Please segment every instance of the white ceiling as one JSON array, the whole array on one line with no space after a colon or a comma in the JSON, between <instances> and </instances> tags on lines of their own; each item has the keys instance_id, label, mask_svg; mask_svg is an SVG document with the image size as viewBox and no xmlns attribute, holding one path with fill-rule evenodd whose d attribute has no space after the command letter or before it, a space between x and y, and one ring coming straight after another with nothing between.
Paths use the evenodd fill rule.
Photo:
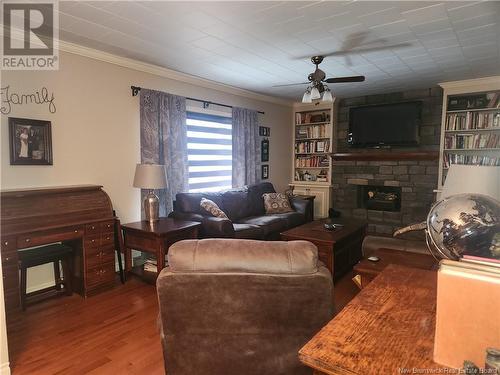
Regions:
<instances>
[{"instance_id":1,"label":"white ceiling","mask_svg":"<svg viewBox=\"0 0 500 375\"><path fill-rule=\"evenodd\" d=\"M430 87L439 82L500 74L500 1L461 2L383 1L280 1L181 2L65 1L60 3L60 38L70 42L150 63L237 87L274 96L298 100L304 91L305 85L273 89L273 85L307 81L307 75L314 70L308 58L295 58L339 50L388 45L409 42L410 46L386 50L352 54L347 57L327 57L320 67L331 77L355 75L366 75L366 82L330 85L335 94L342 97Z\"/></svg>"}]
</instances>

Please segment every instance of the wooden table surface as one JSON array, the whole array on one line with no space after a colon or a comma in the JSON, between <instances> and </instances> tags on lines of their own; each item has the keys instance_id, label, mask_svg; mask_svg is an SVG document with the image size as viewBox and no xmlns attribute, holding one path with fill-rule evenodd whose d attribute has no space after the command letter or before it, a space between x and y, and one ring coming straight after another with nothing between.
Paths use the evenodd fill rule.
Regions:
<instances>
[{"instance_id":1,"label":"wooden table surface","mask_svg":"<svg viewBox=\"0 0 500 375\"><path fill-rule=\"evenodd\" d=\"M411 268L390 264L331 321L299 351L299 359L308 366L316 370L315 374L398 374L403 367L411 372L414 368L425 369L443 368L432 360L433 356L436 304L437 272Z\"/></svg>"},{"instance_id":2,"label":"wooden table surface","mask_svg":"<svg viewBox=\"0 0 500 375\"><path fill-rule=\"evenodd\" d=\"M316 220L293 228L281 233L282 237L286 237L290 239L299 239L313 241L319 241L323 242L334 243L342 239L347 235L362 228L366 228L367 222L353 219L338 218L336 219L326 219ZM345 225L333 230L324 229L324 223L337 223Z\"/></svg>"},{"instance_id":3,"label":"wooden table surface","mask_svg":"<svg viewBox=\"0 0 500 375\"><path fill-rule=\"evenodd\" d=\"M146 220L124 224L122 224L122 228L129 230L139 231L152 234L152 235L161 236L174 233L190 228L202 226L200 222L188 221L162 217L157 221L151 224Z\"/></svg>"}]
</instances>

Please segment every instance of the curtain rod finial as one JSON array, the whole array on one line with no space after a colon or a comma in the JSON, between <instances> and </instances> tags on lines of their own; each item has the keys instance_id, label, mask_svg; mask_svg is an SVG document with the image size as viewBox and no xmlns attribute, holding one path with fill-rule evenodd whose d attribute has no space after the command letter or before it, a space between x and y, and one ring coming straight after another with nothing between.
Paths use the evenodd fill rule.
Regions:
<instances>
[{"instance_id":1,"label":"curtain rod finial","mask_svg":"<svg viewBox=\"0 0 500 375\"><path fill-rule=\"evenodd\" d=\"M139 92L141 89L141 87L133 86L131 86L132 94L132 96L137 96Z\"/></svg>"}]
</instances>

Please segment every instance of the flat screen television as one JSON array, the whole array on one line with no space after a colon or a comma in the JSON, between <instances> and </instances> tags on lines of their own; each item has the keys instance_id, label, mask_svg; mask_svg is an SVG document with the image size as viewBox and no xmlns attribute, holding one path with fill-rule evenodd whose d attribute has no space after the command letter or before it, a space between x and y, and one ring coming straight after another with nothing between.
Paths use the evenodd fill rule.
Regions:
<instances>
[{"instance_id":1,"label":"flat screen television","mask_svg":"<svg viewBox=\"0 0 500 375\"><path fill-rule=\"evenodd\" d=\"M416 102L405 102L401 103L356 107L350 108L349 119L349 127L348 142L351 147L379 147L402 146L411 146L418 145L419 141L419 126L421 121L422 103L418 101Z\"/></svg>"}]
</instances>

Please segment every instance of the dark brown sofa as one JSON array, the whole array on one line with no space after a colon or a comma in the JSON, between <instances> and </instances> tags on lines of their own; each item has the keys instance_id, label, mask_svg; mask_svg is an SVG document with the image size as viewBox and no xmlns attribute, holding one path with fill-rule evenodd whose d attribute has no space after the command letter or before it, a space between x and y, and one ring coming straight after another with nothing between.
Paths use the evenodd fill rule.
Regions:
<instances>
[{"instance_id":1,"label":"dark brown sofa","mask_svg":"<svg viewBox=\"0 0 500 375\"><path fill-rule=\"evenodd\" d=\"M174 211L168 216L180 219L201 222L202 224L200 236L204 238L274 239L279 239L280 232L312 220L312 211L311 202L297 197L291 198L291 204L295 212L279 214L266 215L262 195L266 193L272 193L276 192L272 184L267 182L219 193L177 193L174 205ZM213 217L199 206L202 198L211 199L226 213L230 220Z\"/></svg>"},{"instance_id":2,"label":"dark brown sofa","mask_svg":"<svg viewBox=\"0 0 500 375\"><path fill-rule=\"evenodd\" d=\"M331 275L324 265L318 262L317 248L308 241L266 241L223 239L203 239L177 242L170 247L168 255L169 266L162 270L157 280L162 342L166 373L170 375L216 375L227 374L250 375L288 375L311 374L311 369L305 367L298 361L298 350L333 317L332 295L333 285Z\"/></svg>"}]
</instances>

